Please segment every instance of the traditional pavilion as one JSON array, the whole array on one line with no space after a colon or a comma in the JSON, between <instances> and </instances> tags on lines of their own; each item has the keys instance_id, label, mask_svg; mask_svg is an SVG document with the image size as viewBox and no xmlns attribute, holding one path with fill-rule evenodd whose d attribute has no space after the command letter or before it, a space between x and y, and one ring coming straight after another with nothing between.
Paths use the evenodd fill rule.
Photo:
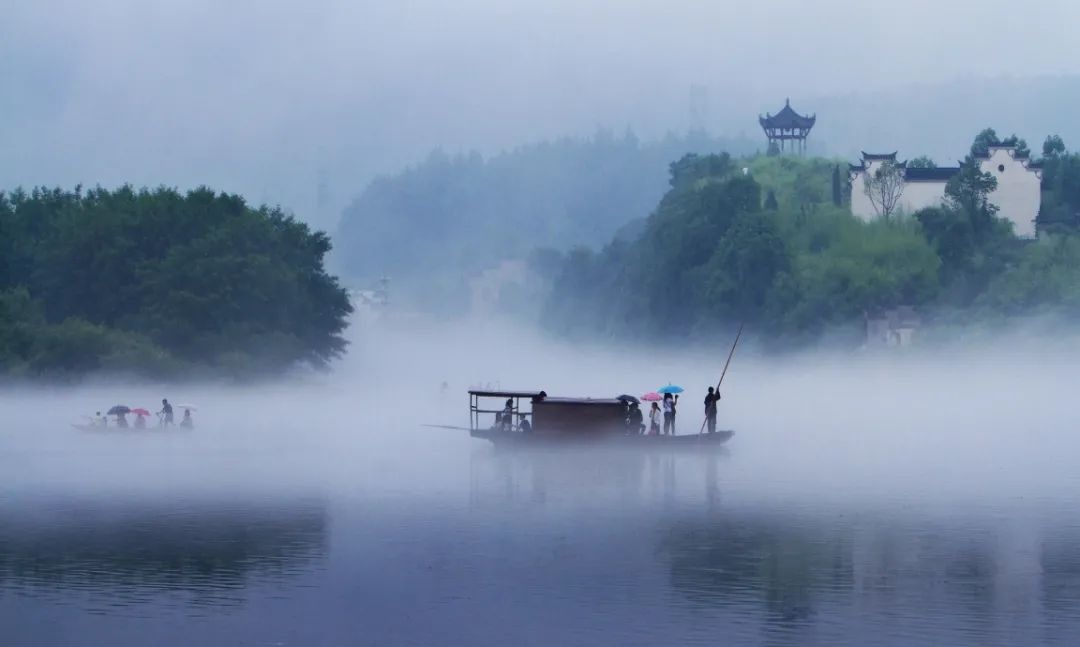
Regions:
<instances>
[{"instance_id":1,"label":"traditional pavilion","mask_svg":"<svg viewBox=\"0 0 1080 647\"><path fill-rule=\"evenodd\" d=\"M759 123L763 129L768 139L770 148L775 144L780 152L788 151L802 155L805 151L806 138L816 121L816 115L804 116L797 113L791 108L789 100L785 98L785 105L782 110L775 115L766 114L763 118L759 114Z\"/></svg>"}]
</instances>

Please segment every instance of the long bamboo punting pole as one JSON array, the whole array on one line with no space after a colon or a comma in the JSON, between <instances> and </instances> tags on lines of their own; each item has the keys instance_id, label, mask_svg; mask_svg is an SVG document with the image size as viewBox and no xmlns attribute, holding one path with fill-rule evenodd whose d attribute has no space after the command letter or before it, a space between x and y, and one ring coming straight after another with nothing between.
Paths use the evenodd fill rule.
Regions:
<instances>
[{"instance_id":1,"label":"long bamboo punting pole","mask_svg":"<svg viewBox=\"0 0 1080 647\"><path fill-rule=\"evenodd\" d=\"M715 394L719 396L720 387L727 372L734 353L743 329L743 323L740 323L735 339L731 348L721 375L716 387ZM703 433L707 422L707 415L706 418L703 422L699 434Z\"/></svg>"}]
</instances>

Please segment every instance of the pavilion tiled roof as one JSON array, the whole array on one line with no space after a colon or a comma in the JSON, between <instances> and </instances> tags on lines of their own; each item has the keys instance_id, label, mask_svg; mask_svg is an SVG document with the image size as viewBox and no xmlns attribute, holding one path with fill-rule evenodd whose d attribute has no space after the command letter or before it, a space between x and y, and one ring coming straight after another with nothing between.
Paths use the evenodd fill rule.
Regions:
<instances>
[{"instance_id":1,"label":"pavilion tiled roof","mask_svg":"<svg viewBox=\"0 0 1080 647\"><path fill-rule=\"evenodd\" d=\"M764 118L759 116L759 123L764 127L778 129L810 129L816 122L816 115L806 116L800 115L791 108L789 100L785 100L785 105L782 110L775 115L766 114Z\"/></svg>"}]
</instances>

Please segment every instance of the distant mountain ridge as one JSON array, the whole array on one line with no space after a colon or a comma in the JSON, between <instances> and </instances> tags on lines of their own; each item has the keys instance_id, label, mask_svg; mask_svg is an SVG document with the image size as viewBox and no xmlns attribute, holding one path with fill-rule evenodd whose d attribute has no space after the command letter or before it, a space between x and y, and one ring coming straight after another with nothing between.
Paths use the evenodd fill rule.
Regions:
<instances>
[{"instance_id":1,"label":"distant mountain ridge","mask_svg":"<svg viewBox=\"0 0 1080 647\"><path fill-rule=\"evenodd\" d=\"M344 211L335 242L338 264L349 278L369 280L384 274L408 280L440 275L463 276L496 266L502 260L523 258L538 248L565 250L577 245L597 246L606 242L627 223L647 217L667 188L668 165L688 152L753 151L756 144L753 140L714 137L699 131L645 143L629 132L619 137L602 130L589 139L568 138L528 145L487 158L477 154L451 156L436 150L426 160L399 173L374 179Z\"/></svg>"}]
</instances>

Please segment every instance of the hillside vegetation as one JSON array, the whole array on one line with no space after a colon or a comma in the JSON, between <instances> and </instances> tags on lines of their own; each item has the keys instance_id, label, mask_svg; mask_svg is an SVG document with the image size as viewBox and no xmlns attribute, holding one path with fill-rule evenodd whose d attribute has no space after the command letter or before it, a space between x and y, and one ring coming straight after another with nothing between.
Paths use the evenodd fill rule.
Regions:
<instances>
[{"instance_id":1,"label":"hillside vegetation","mask_svg":"<svg viewBox=\"0 0 1080 647\"><path fill-rule=\"evenodd\" d=\"M739 159L723 154L685 156L670 166L668 190L636 239L614 239L597 252L580 246L567 254L556 272L544 317L546 325L563 333L656 338L703 335L741 321L750 324L759 335L781 346L815 342L830 334L858 344L865 314L908 304L941 325L1000 320L1039 313L1068 318L1080 313L1080 238L1076 237L1080 201L1080 156L1068 153L1059 139L1051 136L1043 150L1044 194L1039 241L1021 241L987 198L995 185L992 176L980 173L971 155L947 189L946 204L898 217L864 222L851 215L835 160L761 156ZM992 129L978 136L974 147L996 140Z\"/></svg>"}]
</instances>

